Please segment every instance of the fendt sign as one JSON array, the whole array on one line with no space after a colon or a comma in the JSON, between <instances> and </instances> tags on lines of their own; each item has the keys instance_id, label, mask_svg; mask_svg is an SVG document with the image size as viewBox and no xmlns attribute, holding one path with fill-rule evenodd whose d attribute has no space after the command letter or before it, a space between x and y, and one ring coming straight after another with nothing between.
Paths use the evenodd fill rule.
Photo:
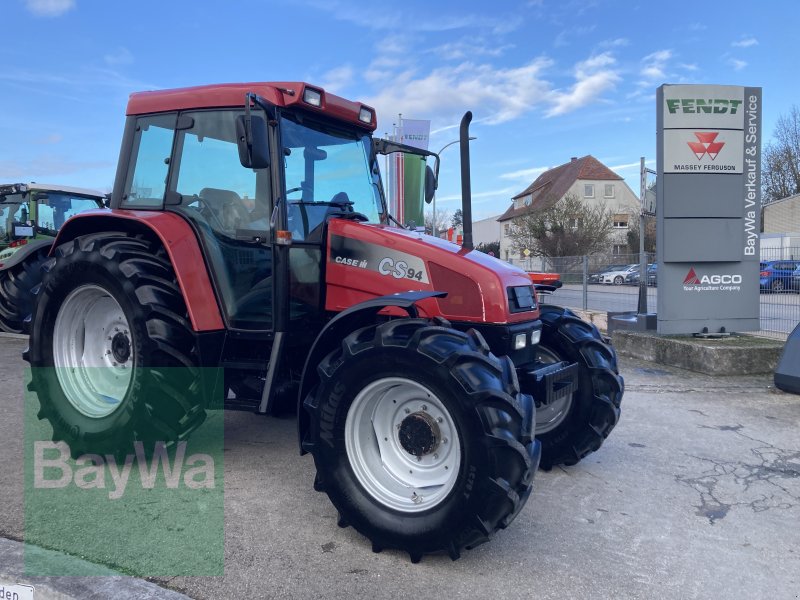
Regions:
<instances>
[{"instance_id":1,"label":"fendt sign","mask_svg":"<svg viewBox=\"0 0 800 600\"><path fill-rule=\"evenodd\" d=\"M759 330L758 233L759 229L760 183L761 89L734 86L662 85L657 92L657 204L658 254L659 268L657 321L659 333L684 333Z\"/></svg>"}]
</instances>

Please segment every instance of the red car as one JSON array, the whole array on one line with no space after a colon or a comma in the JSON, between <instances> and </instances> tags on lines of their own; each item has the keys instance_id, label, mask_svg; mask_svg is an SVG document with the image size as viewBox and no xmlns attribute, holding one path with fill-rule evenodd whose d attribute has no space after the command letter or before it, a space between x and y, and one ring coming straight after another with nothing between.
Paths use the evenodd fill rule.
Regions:
<instances>
[{"instance_id":1,"label":"red car","mask_svg":"<svg viewBox=\"0 0 800 600\"><path fill-rule=\"evenodd\" d=\"M548 285L556 287L561 287L562 283L560 279L560 274L555 273L533 272L528 272L528 275L534 284L544 285Z\"/></svg>"}]
</instances>

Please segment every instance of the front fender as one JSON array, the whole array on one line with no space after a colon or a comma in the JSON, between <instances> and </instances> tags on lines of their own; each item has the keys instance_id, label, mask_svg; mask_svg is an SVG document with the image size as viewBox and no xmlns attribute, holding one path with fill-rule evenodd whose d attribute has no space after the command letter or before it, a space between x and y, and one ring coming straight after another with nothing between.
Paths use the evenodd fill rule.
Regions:
<instances>
[{"instance_id":1,"label":"front fender","mask_svg":"<svg viewBox=\"0 0 800 600\"><path fill-rule=\"evenodd\" d=\"M334 350L350 332L374 323L379 312L387 308L398 308L406 311L410 317L418 317L416 303L427 298L447 296L446 292L428 291L410 291L376 298L357 304L340 313L325 326L314 342L305 363L301 379L297 407L298 421L298 440L301 454L305 454L302 444L309 423L307 414L302 407L304 399L318 382L317 367L324 357Z\"/></svg>"}]
</instances>

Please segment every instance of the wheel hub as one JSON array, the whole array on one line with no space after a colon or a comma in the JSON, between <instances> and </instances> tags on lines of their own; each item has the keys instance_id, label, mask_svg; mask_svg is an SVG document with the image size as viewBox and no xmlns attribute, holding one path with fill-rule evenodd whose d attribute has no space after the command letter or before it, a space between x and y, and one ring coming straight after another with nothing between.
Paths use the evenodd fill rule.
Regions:
<instances>
[{"instance_id":1,"label":"wheel hub","mask_svg":"<svg viewBox=\"0 0 800 600\"><path fill-rule=\"evenodd\" d=\"M112 339L111 346L112 354L116 362L121 363L127 362L131 354L131 346L130 341L126 335L121 332L115 334Z\"/></svg>"},{"instance_id":2,"label":"wheel hub","mask_svg":"<svg viewBox=\"0 0 800 600\"><path fill-rule=\"evenodd\" d=\"M441 431L436 421L427 412L417 412L407 416L401 423L398 434L400 443L403 449L413 456L420 457L434 453L441 441Z\"/></svg>"}]
</instances>

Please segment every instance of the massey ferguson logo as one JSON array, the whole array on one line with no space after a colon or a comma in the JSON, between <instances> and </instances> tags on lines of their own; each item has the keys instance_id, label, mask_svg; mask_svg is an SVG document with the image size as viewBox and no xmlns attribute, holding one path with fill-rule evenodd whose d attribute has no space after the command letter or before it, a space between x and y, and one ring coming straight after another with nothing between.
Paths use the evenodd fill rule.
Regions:
<instances>
[{"instance_id":1,"label":"massey ferguson logo","mask_svg":"<svg viewBox=\"0 0 800 600\"><path fill-rule=\"evenodd\" d=\"M725 144L724 142L715 142L720 132L693 132L698 141L692 141L686 142L699 161L707 154L713 162Z\"/></svg>"},{"instance_id":2,"label":"massey ferguson logo","mask_svg":"<svg viewBox=\"0 0 800 600\"><path fill-rule=\"evenodd\" d=\"M689 270L683 282L684 290L687 291L741 291L742 276L738 274L698 275L692 266Z\"/></svg>"}]
</instances>

